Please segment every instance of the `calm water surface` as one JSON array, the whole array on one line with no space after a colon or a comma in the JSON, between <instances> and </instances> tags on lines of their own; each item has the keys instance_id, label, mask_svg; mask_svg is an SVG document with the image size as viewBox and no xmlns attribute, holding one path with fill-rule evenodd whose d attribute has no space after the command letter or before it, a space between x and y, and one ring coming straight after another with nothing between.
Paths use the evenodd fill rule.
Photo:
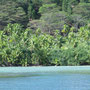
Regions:
<instances>
[{"instance_id":1,"label":"calm water surface","mask_svg":"<svg viewBox=\"0 0 90 90\"><path fill-rule=\"evenodd\" d=\"M84 69L80 68L80 71L77 67L76 70L74 67L72 70L74 71L69 71L71 70L70 68L66 67L64 68L65 69L59 68L57 69L54 67L51 68L56 69L56 71L53 71L51 72L52 69L48 67L49 68L44 68L41 70L37 68L35 72L31 71L33 72L28 71L31 69L32 70L31 68L27 68L27 72L24 72L22 73L18 71L18 72L19 73L15 72L16 71L21 68L15 68L15 70L14 72L9 68L6 70L6 69L7 68L1 69L0 67L0 90L90 90L90 68L89 66L86 72L83 71L87 69L83 68ZM67 72L66 69L65 68L67 68L68 70ZM13 73L11 73L10 70L11 70ZM5 69L6 71L6 74L5 71L4 73ZM58 71L60 70L63 72ZM61 70L65 70L66 71L63 71ZM23 70L25 70L24 67ZM50 71L47 70L50 69ZM34 69L35 71L35 68ZM8 70L9 70L9 71L7 71ZM37 71L39 72L36 72Z\"/></svg>"}]
</instances>

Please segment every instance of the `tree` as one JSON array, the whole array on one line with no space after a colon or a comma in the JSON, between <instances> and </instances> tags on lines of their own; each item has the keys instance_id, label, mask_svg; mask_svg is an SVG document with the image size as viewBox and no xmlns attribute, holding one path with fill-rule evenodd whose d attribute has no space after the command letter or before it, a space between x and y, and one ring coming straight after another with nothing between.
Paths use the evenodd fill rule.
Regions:
<instances>
[{"instance_id":1,"label":"tree","mask_svg":"<svg viewBox=\"0 0 90 90\"><path fill-rule=\"evenodd\" d=\"M20 6L24 9L25 12L28 17L28 21L31 17L31 19L37 19L41 16L40 15L38 12L39 8L42 4L42 0L17 0L17 2L19 5Z\"/></svg>"},{"instance_id":2,"label":"tree","mask_svg":"<svg viewBox=\"0 0 90 90\"><path fill-rule=\"evenodd\" d=\"M21 24L26 25L27 19L27 17L25 13L22 8L23 7L20 7L17 5L18 4L14 2L10 0L11 1L6 1L1 4L0 5L0 22L1 24L0 28L3 28L5 26L9 23L17 23Z\"/></svg>"},{"instance_id":3,"label":"tree","mask_svg":"<svg viewBox=\"0 0 90 90\"><path fill-rule=\"evenodd\" d=\"M71 14L72 12L71 1L70 3L69 1L67 10L68 14Z\"/></svg>"},{"instance_id":4,"label":"tree","mask_svg":"<svg viewBox=\"0 0 90 90\"><path fill-rule=\"evenodd\" d=\"M62 10L69 13L70 15L72 12L72 10L75 6L76 4L77 6L78 2L77 0L63 0L62 5Z\"/></svg>"},{"instance_id":5,"label":"tree","mask_svg":"<svg viewBox=\"0 0 90 90\"><path fill-rule=\"evenodd\" d=\"M65 21L67 18L67 14L64 12L57 11L59 12L56 12L52 13L54 12L49 13L45 13L41 18L40 27L42 31L43 29L43 32L50 32L48 33L53 34L54 30L62 30L63 27L66 22Z\"/></svg>"},{"instance_id":6,"label":"tree","mask_svg":"<svg viewBox=\"0 0 90 90\"><path fill-rule=\"evenodd\" d=\"M40 12L42 16L43 14L55 11L55 12L58 11L59 11L59 9L56 4L46 4L42 5L39 9L39 14Z\"/></svg>"},{"instance_id":7,"label":"tree","mask_svg":"<svg viewBox=\"0 0 90 90\"><path fill-rule=\"evenodd\" d=\"M63 11L67 11L68 4L68 0L63 0L62 5L62 9Z\"/></svg>"},{"instance_id":8,"label":"tree","mask_svg":"<svg viewBox=\"0 0 90 90\"><path fill-rule=\"evenodd\" d=\"M84 0L80 0L80 3L84 3L86 1Z\"/></svg>"},{"instance_id":9,"label":"tree","mask_svg":"<svg viewBox=\"0 0 90 90\"><path fill-rule=\"evenodd\" d=\"M66 24L70 27L74 27L75 33L78 29L79 28L86 25L87 24L87 20L85 19L80 15L76 14L71 14L73 15L69 15L66 21Z\"/></svg>"},{"instance_id":10,"label":"tree","mask_svg":"<svg viewBox=\"0 0 90 90\"><path fill-rule=\"evenodd\" d=\"M74 9L73 7L73 13L76 14L80 15L84 18L88 20L90 19L90 3L79 3L77 6L76 5Z\"/></svg>"},{"instance_id":11,"label":"tree","mask_svg":"<svg viewBox=\"0 0 90 90\"><path fill-rule=\"evenodd\" d=\"M40 0L35 1L37 0L32 0L34 1L30 1L28 5L28 18L31 19L39 19L40 15L38 12L39 10L39 8L41 4Z\"/></svg>"}]
</instances>

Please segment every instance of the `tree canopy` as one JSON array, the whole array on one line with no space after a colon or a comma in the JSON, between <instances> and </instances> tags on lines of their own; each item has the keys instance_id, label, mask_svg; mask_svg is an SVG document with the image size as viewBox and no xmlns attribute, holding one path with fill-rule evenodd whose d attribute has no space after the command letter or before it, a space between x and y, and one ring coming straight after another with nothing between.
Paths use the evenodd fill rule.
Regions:
<instances>
[{"instance_id":1,"label":"tree canopy","mask_svg":"<svg viewBox=\"0 0 90 90\"><path fill-rule=\"evenodd\" d=\"M31 26L29 25L32 22L33 19L35 21L35 20L40 20L40 18L44 18L44 16L49 18L48 19L50 19L48 16L50 16L51 15L51 13L53 14L53 13L56 13L56 12L62 12L63 16L67 17L70 16L68 19L70 19L72 22L70 22L68 21L68 22L66 22L67 23L67 26L69 24L70 28L72 25L74 19L77 18L78 15L82 17L84 23L88 24L90 22L90 13L89 10L90 10L90 7L89 7L90 6L90 1L89 0L2 0L0 1L0 23L2 24L0 26L1 30L4 26L6 26L8 23L18 23L22 25L24 25L25 28L27 28L28 27L28 25ZM60 22L60 20L57 20L58 19L58 17L51 18L53 19L56 18L57 22ZM73 16L76 16L76 17L73 17L73 20L71 20L72 18L69 18ZM66 21L64 20L64 18L62 19L62 22ZM43 23L43 21L41 20L41 23ZM77 23L81 23L77 21ZM62 23L61 24L60 26L62 26ZM78 27L79 27L79 24L78 24ZM65 12L64 14L63 12ZM75 14L77 14L77 16ZM75 26L74 24L73 26ZM86 22L87 21L87 23ZM52 22L51 23L52 24ZM80 25L81 26L81 24ZM42 27L40 26L40 27ZM67 14L66 14L67 13ZM44 14L44 15L43 14ZM46 15L45 14L46 14ZM60 18L61 18L61 17ZM48 22L48 21L47 21ZM84 21L85 21L85 22ZM71 26L70 26L71 25ZM76 27L77 28L77 27ZM47 30L46 31L47 31Z\"/></svg>"},{"instance_id":2,"label":"tree canopy","mask_svg":"<svg viewBox=\"0 0 90 90\"><path fill-rule=\"evenodd\" d=\"M0 0L0 66L21 66L40 65L90 65L90 0Z\"/></svg>"}]
</instances>

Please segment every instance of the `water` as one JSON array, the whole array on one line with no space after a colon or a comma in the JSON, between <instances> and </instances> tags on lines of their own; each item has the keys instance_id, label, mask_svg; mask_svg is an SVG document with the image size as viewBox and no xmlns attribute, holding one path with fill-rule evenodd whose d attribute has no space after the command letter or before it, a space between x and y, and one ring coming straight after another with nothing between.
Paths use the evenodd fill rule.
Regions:
<instances>
[{"instance_id":1,"label":"water","mask_svg":"<svg viewBox=\"0 0 90 90\"><path fill-rule=\"evenodd\" d=\"M24 68L20 67L16 68L17 67L9 68L0 68L0 90L90 90L90 68L89 66L87 67L30 67Z\"/></svg>"}]
</instances>

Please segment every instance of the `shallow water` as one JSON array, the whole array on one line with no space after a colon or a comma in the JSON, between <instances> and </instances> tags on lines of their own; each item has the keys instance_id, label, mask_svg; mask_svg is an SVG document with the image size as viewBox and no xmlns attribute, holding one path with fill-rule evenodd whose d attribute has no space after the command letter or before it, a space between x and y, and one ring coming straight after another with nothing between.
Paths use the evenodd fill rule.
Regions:
<instances>
[{"instance_id":1,"label":"shallow water","mask_svg":"<svg viewBox=\"0 0 90 90\"><path fill-rule=\"evenodd\" d=\"M33 67L25 68L17 67L19 68L14 67L12 68L0 68L0 90L90 90L90 67Z\"/></svg>"}]
</instances>

